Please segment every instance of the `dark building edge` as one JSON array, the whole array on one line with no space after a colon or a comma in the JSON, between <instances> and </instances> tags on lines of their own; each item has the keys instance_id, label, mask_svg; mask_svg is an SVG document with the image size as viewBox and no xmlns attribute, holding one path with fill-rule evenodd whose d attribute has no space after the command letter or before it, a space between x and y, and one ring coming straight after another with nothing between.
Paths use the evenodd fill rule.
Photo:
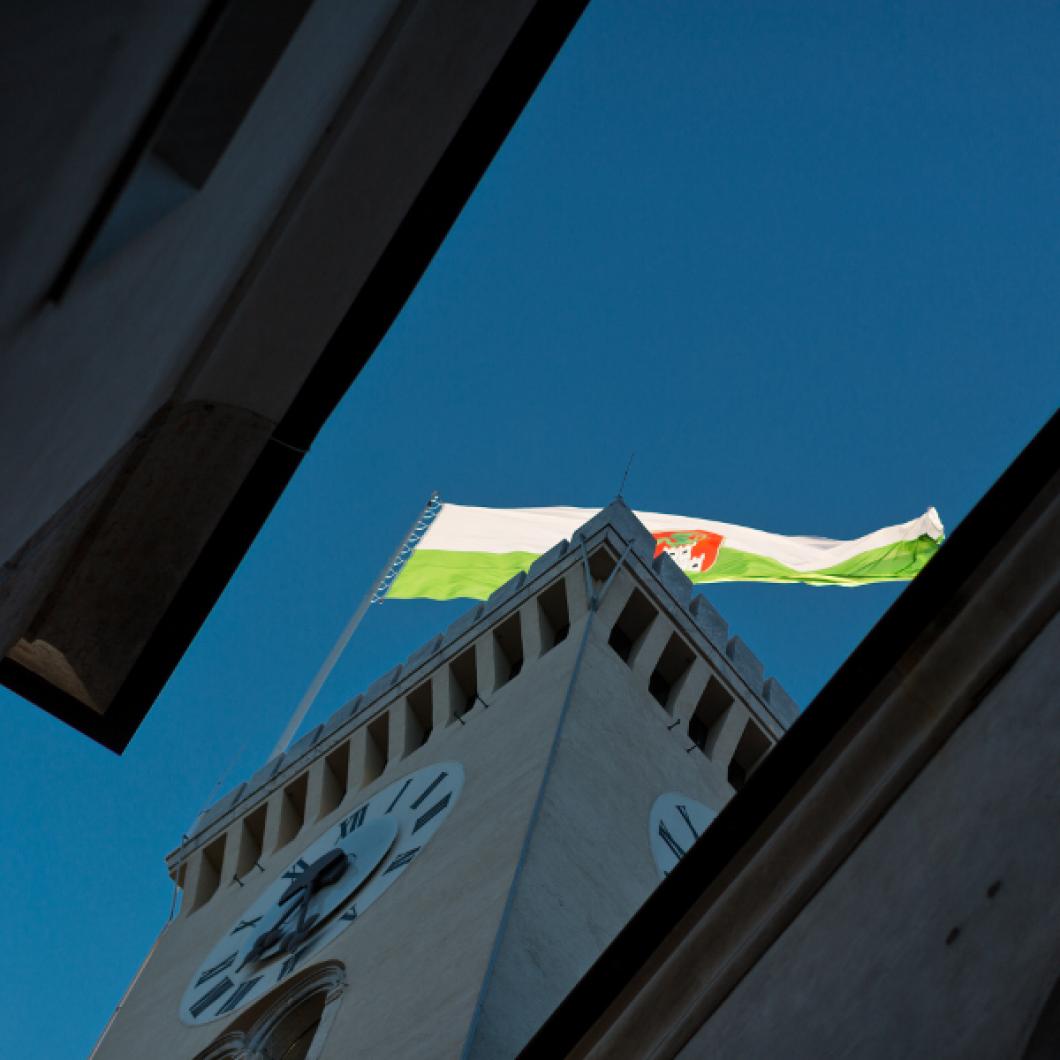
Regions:
<instances>
[{"instance_id":1,"label":"dark building edge","mask_svg":"<svg viewBox=\"0 0 1060 1060\"><path fill-rule=\"evenodd\" d=\"M531 11L327 345L219 522L105 714L98 713L9 658L0 659L0 684L117 753L125 749L255 538L319 430L387 332L585 8L589 0L540 0Z\"/></svg>"},{"instance_id":2,"label":"dark building edge","mask_svg":"<svg viewBox=\"0 0 1060 1060\"><path fill-rule=\"evenodd\" d=\"M932 624L962 604L965 583L982 559L985 543L993 544L1033 506L1055 472L1060 444L1060 411L1051 418L954 531L934 559L902 593L812 701L759 768L624 927L519 1054L523 1058L566 1056L600 1019L650 957L797 783L903 655Z\"/></svg>"},{"instance_id":3,"label":"dark building edge","mask_svg":"<svg viewBox=\"0 0 1060 1060\"><path fill-rule=\"evenodd\" d=\"M212 0L203 12L135 131L127 147L115 164L114 169L61 266L47 294L48 301L60 301L127 186L130 179L150 145L164 117L179 93L180 89L227 10L231 0Z\"/></svg>"}]
</instances>

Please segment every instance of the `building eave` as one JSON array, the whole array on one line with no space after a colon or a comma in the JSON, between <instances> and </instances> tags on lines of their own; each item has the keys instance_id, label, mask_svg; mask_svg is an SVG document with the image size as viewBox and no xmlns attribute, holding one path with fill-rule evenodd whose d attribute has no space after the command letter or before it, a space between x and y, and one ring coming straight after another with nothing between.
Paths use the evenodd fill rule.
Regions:
<instances>
[{"instance_id":1,"label":"building eave","mask_svg":"<svg viewBox=\"0 0 1060 1060\"><path fill-rule=\"evenodd\" d=\"M246 443L244 454L257 447L257 456L244 466L237 460L221 474L200 526L210 526L202 544L182 542L195 556L179 576L166 605L155 614L135 615L149 631L110 653L123 657L114 681L117 691L91 706L48 675L7 656L0 660L0 684L110 749L121 754L147 714L283 492L320 428L389 329L476 185L587 4L587 0L539 0L533 6L350 305L292 397L282 417L269 428L259 417L253 429L266 434ZM143 505L132 505L136 510L136 533L149 540L169 531L170 512L143 513ZM89 562L79 540L72 560L62 568L62 583L84 574L99 581L110 572L83 569ZM88 514L82 540L95 533L94 511Z\"/></svg>"}]
</instances>

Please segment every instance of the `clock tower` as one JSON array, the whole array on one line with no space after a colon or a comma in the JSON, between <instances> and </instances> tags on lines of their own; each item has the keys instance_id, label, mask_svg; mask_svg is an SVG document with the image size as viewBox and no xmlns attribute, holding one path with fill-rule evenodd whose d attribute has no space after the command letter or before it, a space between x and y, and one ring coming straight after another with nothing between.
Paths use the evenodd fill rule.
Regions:
<instances>
[{"instance_id":1,"label":"clock tower","mask_svg":"<svg viewBox=\"0 0 1060 1060\"><path fill-rule=\"evenodd\" d=\"M794 704L702 595L692 598L689 580L624 505L617 501L468 613L201 815L167 863L183 894L180 914L168 924L97 1046L97 1060L163 1058L305 1060L514 1056L761 760L795 716Z\"/></svg>"}]
</instances>

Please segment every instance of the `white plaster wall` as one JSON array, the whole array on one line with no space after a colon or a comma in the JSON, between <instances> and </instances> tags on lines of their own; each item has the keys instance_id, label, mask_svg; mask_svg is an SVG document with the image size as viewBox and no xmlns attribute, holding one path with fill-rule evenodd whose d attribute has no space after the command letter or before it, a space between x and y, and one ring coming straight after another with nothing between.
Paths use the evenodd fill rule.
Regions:
<instances>
[{"instance_id":1,"label":"white plaster wall","mask_svg":"<svg viewBox=\"0 0 1060 1060\"><path fill-rule=\"evenodd\" d=\"M722 769L696 749L687 754L689 742L683 725L669 730L672 719L607 643L608 626L595 623L546 791L541 817L535 829L470 1055L477 1059L513 1057L660 882L649 844L649 813L657 795L676 788L719 811L732 794Z\"/></svg>"},{"instance_id":2,"label":"white plaster wall","mask_svg":"<svg viewBox=\"0 0 1060 1060\"><path fill-rule=\"evenodd\" d=\"M438 761L457 759L465 766L465 785L458 805L412 867L337 940L314 956L314 962L338 959L345 963L348 985L321 1057L326 1060L362 1055L374 1058L457 1057L464 1042L522 840L573 657L573 636L540 660L529 662L516 680L493 693L488 710L480 706L432 735L429 741L361 791L348 794L342 805L316 825L307 827L286 847L263 860L266 873L252 873L243 889L230 882L200 910L173 921L106 1037L97 1060L141 1060L146 1056L186 1060L207 1046L239 1017L189 1029L179 1021L178 1008L185 986L220 933L229 930L242 910L310 843L348 810L404 774Z\"/></svg>"},{"instance_id":3,"label":"white plaster wall","mask_svg":"<svg viewBox=\"0 0 1060 1060\"><path fill-rule=\"evenodd\" d=\"M408 689L433 681L435 728L426 744L389 766L370 786L349 792L339 807L273 854L266 838L263 873L249 872L243 888L229 881L237 857L227 848L221 889L201 907L171 924L105 1039L99 1058L192 1057L244 1018L240 1015L196 1028L184 1027L177 1014L184 988L216 940L305 847L353 807L408 772L442 760L459 759L466 770L464 791L452 815L412 867L336 941L313 956L313 961L342 960L349 983L323 1051L323 1060L359 1055L382 1058L461 1056L506 1057L515 1053L660 881L649 844L649 810L660 793L676 789L719 810L733 793L725 778L726 762L712 762L688 742L685 717L679 725L647 691L652 660L632 670L606 643L619 598L596 614L525 865L506 924L502 919L586 623L581 566L558 562L571 598L572 624L566 639L537 659L531 649L517 678L484 693L486 700L457 721L442 698L446 665L475 644L487 674L493 630L517 608L526 623L537 604L518 597L459 632L431 664L410 674ZM241 821L307 771L319 778L318 760L348 736L351 740L351 775L357 776L359 735L380 716L371 708L304 757L295 749L292 765L240 803L239 809L198 834L187 851L190 891L202 844L239 833ZM376 704L390 711L391 747L402 747L403 698ZM692 644L697 643L690 616L676 611L669 616ZM524 628L524 645L537 644L532 628ZM640 584L659 604L658 585ZM264 835L276 835L275 818L271 818ZM547 578L530 589L537 594L549 584ZM472 1024L480 1000L483 1016Z\"/></svg>"}]
</instances>

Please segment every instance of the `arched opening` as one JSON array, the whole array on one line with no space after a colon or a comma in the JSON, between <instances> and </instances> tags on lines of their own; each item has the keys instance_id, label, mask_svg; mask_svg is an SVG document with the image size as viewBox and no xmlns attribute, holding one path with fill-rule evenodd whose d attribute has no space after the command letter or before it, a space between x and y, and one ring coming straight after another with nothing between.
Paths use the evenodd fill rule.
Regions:
<instances>
[{"instance_id":1,"label":"arched opening","mask_svg":"<svg viewBox=\"0 0 1060 1060\"><path fill-rule=\"evenodd\" d=\"M306 1060L321 1022L326 1001L326 992L321 990L288 1009L259 1042L257 1052L262 1060Z\"/></svg>"},{"instance_id":2,"label":"arched opening","mask_svg":"<svg viewBox=\"0 0 1060 1060\"><path fill-rule=\"evenodd\" d=\"M338 961L329 961L307 969L242 1013L197 1059L204 1060L317 1060L341 1002L345 981L344 966Z\"/></svg>"}]
</instances>

